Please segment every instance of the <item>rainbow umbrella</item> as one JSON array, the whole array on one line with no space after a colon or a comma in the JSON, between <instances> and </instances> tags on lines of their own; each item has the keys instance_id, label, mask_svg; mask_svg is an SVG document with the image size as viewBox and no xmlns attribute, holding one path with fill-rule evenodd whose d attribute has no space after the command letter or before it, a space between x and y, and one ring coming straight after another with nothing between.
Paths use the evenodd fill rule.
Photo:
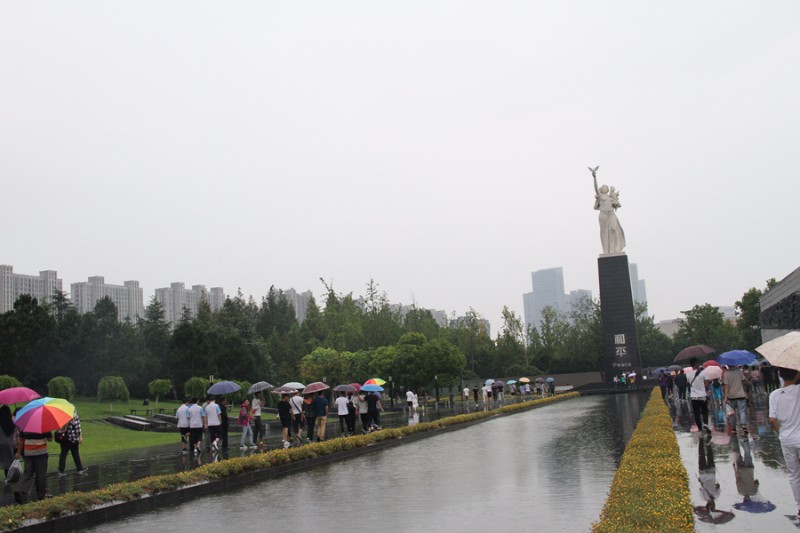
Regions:
<instances>
[{"instance_id":1,"label":"rainbow umbrella","mask_svg":"<svg viewBox=\"0 0 800 533\"><path fill-rule=\"evenodd\" d=\"M75 407L65 399L48 397L43 397L30 402L17 413L16 424L21 431L32 433L46 433L57 429L63 426L73 418L75 411Z\"/></svg>"},{"instance_id":2,"label":"rainbow umbrella","mask_svg":"<svg viewBox=\"0 0 800 533\"><path fill-rule=\"evenodd\" d=\"M380 378L372 378L363 383L366 385L377 385L381 386L387 383L386 382L386 381Z\"/></svg>"}]
</instances>

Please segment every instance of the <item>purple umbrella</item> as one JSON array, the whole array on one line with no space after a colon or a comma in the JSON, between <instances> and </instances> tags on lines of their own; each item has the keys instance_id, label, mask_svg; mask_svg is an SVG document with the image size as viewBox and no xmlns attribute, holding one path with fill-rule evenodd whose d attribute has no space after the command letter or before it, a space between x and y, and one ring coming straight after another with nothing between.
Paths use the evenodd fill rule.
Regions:
<instances>
[{"instance_id":1,"label":"purple umbrella","mask_svg":"<svg viewBox=\"0 0 800 533\"><path fill-rule=\"evenodd\" d=\"M325 390L331 388L323 382L313 382L305 386L304 390L304 394L314 393L320 391Z\"/></svg>"},{"instance_id":2,"label":"purple umbrella","mask_svg":"<svg viewBox=\"0 0 800 533\"><path fill-rule=\"evenodd\" d=\"M674 362L676 362L690 359L694 357L700 358L715 352L716 350L713 348L704 344L700 344L687 347L681 350L675 357Z\"/></svg>"}]
</instances>

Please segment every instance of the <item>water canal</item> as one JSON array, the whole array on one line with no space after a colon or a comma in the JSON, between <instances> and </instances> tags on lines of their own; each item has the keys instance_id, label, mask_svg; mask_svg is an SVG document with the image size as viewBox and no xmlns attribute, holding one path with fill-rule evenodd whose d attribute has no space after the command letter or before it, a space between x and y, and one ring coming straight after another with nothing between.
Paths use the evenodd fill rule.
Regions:
<instances>
[{"instance_id":1,"label":"water canal","mask_svg":"<svg viewBox=\"0 0 800 533\"><path fill-rule=\"evenodd\" d=\"M135 516L91 529L95 532L183 531L201 530L224 519L231 529L251 530L263 528L280 531L422 531L437 530L466 532L546 526L548 531L587 531L593 521L597 520L624 446L631 434L647 396L633 393L608 396L582 397L511 416L502 417L459 430L320 467L218 495L206 496L185 504Z\"/></svg>"}]
</instances>

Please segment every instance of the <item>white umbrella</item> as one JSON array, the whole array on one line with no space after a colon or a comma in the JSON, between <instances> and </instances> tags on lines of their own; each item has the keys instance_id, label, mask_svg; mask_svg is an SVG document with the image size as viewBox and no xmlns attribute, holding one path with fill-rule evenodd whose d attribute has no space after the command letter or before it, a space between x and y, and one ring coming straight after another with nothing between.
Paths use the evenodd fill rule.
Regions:
<instances>
[{"instance_id":1,"label":"white umbrella","mask_svg":"<svg viewBox=\"0 0 800 533\"><path fill-rule=\"evenodd\" d=\"M274 386L264 381L259 381L251 386L248 390L248 394L251 394L274 388Z\"/></svg>"},{"instance_id":2,"label":"white umbrella","mask_svg":"<svg viewBox=\"0 0 800 533\"><path fill-rule=\"evenodd\" d=\"M756 348L756 351L765 357L772 365L791 369L800 370L800 332L794 331L767 342Z\"/></svg>"}]
</instances>

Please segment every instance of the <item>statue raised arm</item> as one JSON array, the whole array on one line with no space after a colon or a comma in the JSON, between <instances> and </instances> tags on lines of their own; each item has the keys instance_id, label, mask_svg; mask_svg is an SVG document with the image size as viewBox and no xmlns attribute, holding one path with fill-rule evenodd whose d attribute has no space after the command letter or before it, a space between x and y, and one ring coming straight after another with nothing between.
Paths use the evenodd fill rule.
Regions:
<instances>
[{"instance_id":1,"label":"statue raised arm","mask_svg":"<svg viewBox=\"0 0 800 533\"><path fill-rule=\"evenodd\" d=\"M598 216L600 227L601 242L604 254L619 253L623 251L626 245L624 232L616 216L616 209L621 206L618 196L619 192L612 187L611 189L606 185L598 186L596 176L599 165L593 168L589 167L593 177L595 192L595 200L594 209L600 211Z\"/></svg>"}]
</instances>

